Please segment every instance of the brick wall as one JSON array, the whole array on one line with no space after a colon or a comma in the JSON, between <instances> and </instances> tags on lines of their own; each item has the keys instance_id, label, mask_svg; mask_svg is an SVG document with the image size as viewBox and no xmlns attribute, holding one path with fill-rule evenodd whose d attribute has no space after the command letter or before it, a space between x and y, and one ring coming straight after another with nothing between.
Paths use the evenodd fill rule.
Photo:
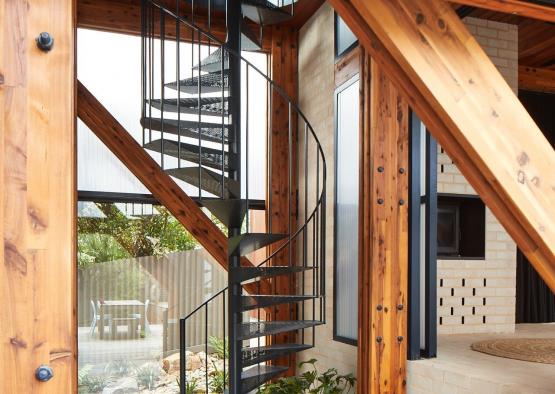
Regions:
<instances>
[{"instance_id":1,"label":"brick wall","mask_svg":"<svg viewBox=\"0 0 555 394\"><path fill-rule=\"evenodd\" d=\"M485 260L438 260L438 334L489 332L514 332L515 310L516 262L516 245L490 211L486 207L486 243ZM463 21L504 77L516 94L518 87L518 26L468 17ZM438 193L442 193L475 195L475 192L442 148L438 146Z\"/></svg>"},{"instance_id":2,"label":"brick wall","mask_svg":"<svg viewBox=\"0 0 555 394\"><path fill-rule=\"evenodd\" d=\"M327 198L326 237L326 312L327 324L316 328L316 347L299 354L298 361L308 360L315 357L318 361L317 365L319 369L337 368L341 373L356 373L356 347L342 343L333 340L333 265L334 261L333 250L333 227L334 175L333 171L334 155L334 36L334 11L326 2L311 18L301 30L299 40L299 99L300 107L312 125L322 145L327 163Z\"/></svg>"}]
</instances>

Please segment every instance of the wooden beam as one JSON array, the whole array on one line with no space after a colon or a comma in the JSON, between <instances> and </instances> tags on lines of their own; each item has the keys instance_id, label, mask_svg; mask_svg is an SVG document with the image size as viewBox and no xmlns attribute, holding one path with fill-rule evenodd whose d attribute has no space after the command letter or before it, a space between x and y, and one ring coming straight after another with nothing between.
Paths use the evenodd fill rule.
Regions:
<instances>
[{"instance_id":1,"label":"wooden beam","mask_svg":"<svg viewBox=\"0 0 555 394\"><path fill-rule=\"evenodd\" d=\"M95 97L88 91L84 85L78 82L78 116L95 134L143 184L161 204L165 206L175 217L214 258L223 268L228 269L228 239L188 195L175 183L171 177L162 170L158 164L137 142ZM246 286L247 291L257 294L259 290L256 284ZM262 281L260 292L269 291L267 281ZM252 265L248 259L242 258L242 265Z\"/></svg>"},{"instance_id":2,"label":"wooden beam","mask_svg":"<svg viewBox=\"0 0 555 394\"><path fill-rule=\"evenodd\" d=\"M555 177L555 153L548 142L480 46L467 30L450 6L444 0L422 0L417 3L407 0L377 0L368 5L364 0L330 1L367 49L402 91L428 128L515 241L551 289L555 290Z\"/></svg>"},{"instance_id":3,"label":"wooden beam","mask_svg":"<svg viewBox=\"0 0 555 394\"><path fill-rule=\"evenodd\" d=\"M357 393L404 393L406 388L408 260L408 155L409 150L408 129L408 104L383 71L367 54L363 54L361 61L362 76L361 81L362 102L361 121L361 163L359 265L359 315Z\"/></svg>"},{"instance_id":4,"label":"wooden beam","mask_svg":"<svg viewBox=\"0 0 555 394\"><path fill-rule=\"evenodd\" d=\"M555 22L555 6L543 5L529 1L519 0L449 0L450 2L462 5L466 5L515 15L535 19L551 22Z\"/></svg>"},{"instance_id":5,"label":"wooden beam","mask_svg":"<svg viewBox=\"0 0 555 394\"><path fill-rule=\"evenodd\" d=\"M555 70L535 68L523 66L519 66L519 78L518 76L519 89L527 90L550 93L555 93Z\"/></svg>"},{"instance_id":6,"label":"wooden beam","mask_svg":"<svg viewBox=\"0 0 555 394\"><path fill-rule=\"evenodd\" d=\"M24 0L0 0L0 297L2 304L0 311L0 393L77 393L76 248L76 191L74 87L74 3L70 0L57 0L30 2ZM42 30L54 36L55 45L48 54L38 49L35 39ZM50 366L55 377L47 382L39 382L34 375L41 363Z\"/></svg>"},{"instance_id":7,"label":"wooden beam","mask_svg":"<svg viewBox=\"0 0 555 394\"><path fill-rule=\"evenodd\" d=\"M141 35L141 0L77 0L77 26L81 28L139 36ZM224 42L227 34L225 16L221 13L212 16L209 29L207 16L201 14L195 16L195 25L215 36L219 41ZM186 28L186 24L181 24L180 33L180 41L198 43L198 34L194 34L190 28ZM165 39L176 39L176 25L174 20L168 16L165 20ZM263 50L268 50L271 44L269 29L266 29L263 35ZM159 38L160 32L160 16L154 19L154 35ZM162 0L161 3L166 5L169 10L175 10L175 2L170 0ZM190 14L190 7L183 7L180 16L187 18ZM248 26L258 34L258 27L249 21ZM208 44L210 40L204 36L200 36L202 44ZM211 45L215 45L212 40Z\"/></svg>"},{"instance_id":8,"label":"wooden beam","mask_svg":"<svg viewBox=\"0 0 555 394\"><path fill-rule=\"evenodd\" d=\"M300 30L304 25L317 11L325 2L325 0L300 0L295 3L294 9L294 13L293 18L287 21L280 25L284 27L286 26L294 28Z\"/></svg>"}]
</instances>

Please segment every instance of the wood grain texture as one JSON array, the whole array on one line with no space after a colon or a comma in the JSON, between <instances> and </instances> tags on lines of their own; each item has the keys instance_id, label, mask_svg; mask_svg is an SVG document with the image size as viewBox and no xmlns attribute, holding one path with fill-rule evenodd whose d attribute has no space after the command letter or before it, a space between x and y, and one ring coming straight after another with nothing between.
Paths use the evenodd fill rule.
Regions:
<instances>
[{"instance_id":1,"label":"wood grain texture","mask_svg":"<svg viewBox=\"0 0 555 394\"><path fill-rule=\"evenodd\" d=\"M228 269L228 239L188 195L162 170L158 164L137 142L95 97L87 90L85 86L78 82L78 116L95 134L143 184L161 204L165 206L172 214L215 259L223 268ZM247 284L246 289L254 294L258 293L258 286ZM261 281L261 291L268 291L269 289L266 281ZM252 265L248 259L242 257L242 265Z\"/></svg>"},{"instance_id":2,"label":"wood grain texture","mask_svg":"<svg viewBox=\"0 0 555 394\"><path fill-rule=\"evenodd\" d=\"M548 142L490 60L448 4L442 0L423 0L416 3L406 0L374 1L371 7L362 0L339 1L329 0L359 38L362 44L399 88L431 132L528 258L551 289L555 290L555 177L555 153Z\"/></svg>"},{"instance_id":3,"label":"wood grain texture","mask_svg":"<svg viewBox=\"0 0 555 394\"><path fill-rule=\"evenodd\" d=\"M77 27L138 36L141 36L141 0L77 0ZM207 15L197 14L195 18L195 24L205 31L209 32L222 42L226 41L226 25L224 13L218 13L212 16L209 29ZM180 33L180 41L198 43L199 36L190 29L185 24L181 24ZM165 20L165 38L171 40L176 38L176 27L175 20L167 16ZM263 50L269 50L271 43L270 29L265 29L263 37ZM180 16L190 19L191 9L183 2ZM164 0L157 2L165 5L170 11L175 11L175 1L169 0ZM160 33L160 19L158 15L154 22L154 36L159 37ZM247 24L257 36L259 27L249 21ZM202 43L208 44L210 40L205 36L200 37ZM209 44L214 45L214 40Z\"/></svg>"},{"instance_id":4,"label":"wood grain texture","mask_svg":"<svg viewBox=\"0 0 555 394\"><path fill-rule=\"evenodd\" d=\"M335 67L334 75L335 81L335 88L339 87L344 83L348 81L360 72L360 47L357 46L351 50L337 61L336 60Z\"/></svg>"},{"instance_id":5,"label":"wood grain texture","mask_svg":"<svg viewBox=\"0 0 555 394\"><path fill-rule=\"evenodd\" d=\"M408 159L408 104L380 67L365 54L362 58L362 68L361 163L360 214L359 307L358 360L357 387L358 393L405 393L406 377L407 296L408 290Z\"/></svg>"},{"instance_id":6,"label":"wood grain texture","mask_svg":"<svg viewBox=\"0 0 555 394\"><path fill-rule=\"evenodd\" d=\"M547 5L538 4L522 0L449 0L453 3L477 7L500 12L536 19L552 22L555 22L555 7Z\"/></svg>"},{"instance_id":7,"label":"wood grain texture","mask_svg":"<svg viewBox=\"0 0 555 394\"><path fill-rule=\"evenodd\" d=\"M287 234L296 230L296 177L297 171L296 167L292 168L293 179L291 181L292 189L290 188L289 165L289 126L294 142L297 131L297 116L293 109L291 115L291 125L289 119L289 104L277 91L271 91L271 135L269 172L268 221L267 227L270 232ZM288 94L295 103L297 99L298 65L298 31L294 28L275 25L272 29L272 43L270 55L271 79ZM295 276L281 276L273 279L273 289L276 294L296 294ZM297 310L294 305L283 304L277 307L270 317L271 320L293 320ZM297 263L289 261L289 248L285 248L272 261L272 265L287 265ZM294 331L274 336L277 343L294 342L296 337ZM295 355L290 357L276 360L276 364L285 365L291 360L291 367L286 375L293 375L295 371ZM292 165L296 166L296 141L292 145ZM282 243L276 243L267 249L271 255ZM289 207L290 201L292 209L290 213ZM296 250L293 243L292 250Z\"/></svg>"},{"instance_id":8,"label":"wood grain texture","mask_svg":"<svg viewBox=\"0 0 555 394\"><path fill-rule=\"evenodd\" d=\"M3 81L0 85L0 229L2 239L0 254L0 297L3 306L0 312L0 393L68 393L77 391L76 338L76 233L74 76L74 3L70 0L57 0L28 2L20 0L6 1L0 2L0 73ZM36 47L35 38L41 31L47 31L56 39L52 52L43 53ZM47 382L40 383L34 378L35 369L42 364L48 364L54 371L54 378Z\"/></svg>"},{"instance_id":9,"label":"wood grain texture","mask_svg":"<svg viewBox=\"0 0 555 394\"><path fill-rule=\"evenodd\" d=\"M519 84L519 89L551 93L555 93L555 70L534 68L533 67L519 66L519 76L518 80Z\"/></svg>"}]
</instances>

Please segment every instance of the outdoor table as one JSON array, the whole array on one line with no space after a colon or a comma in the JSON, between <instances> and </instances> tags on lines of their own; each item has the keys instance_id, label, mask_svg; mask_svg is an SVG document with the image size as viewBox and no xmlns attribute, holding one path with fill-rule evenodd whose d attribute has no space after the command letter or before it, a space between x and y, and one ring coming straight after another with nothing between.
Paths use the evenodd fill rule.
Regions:
<instances>
[{"instance_id":1,"label":"outdoor table","mask_svg":"<svg viewBox=\"0 0 555 394\"><path fill-rule=\"evenodd\" d=\"M104 315L108 313L115 317L121 316L123 317L127 317L131 314L140 314L140 329L146 332L146 327L145 304L138 300L108 300L100 303L99 304L100 323L104 321ZM99 338L104 340L104 323L99 324Z\"/></svg>"}]
</instances>

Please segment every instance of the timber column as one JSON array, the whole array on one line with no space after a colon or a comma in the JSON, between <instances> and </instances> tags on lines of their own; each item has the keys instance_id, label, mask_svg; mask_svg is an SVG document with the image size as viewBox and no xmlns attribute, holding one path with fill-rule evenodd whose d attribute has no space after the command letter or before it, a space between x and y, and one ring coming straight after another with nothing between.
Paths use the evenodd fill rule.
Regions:
<instances>
[{"instance_id":1,"label":"timber column","mask_svg":"<svg viewBox=\"0 0 555 394\"><path fill-rule=\"evenodd\" d=\"M75 114L74 109L75 95L74 26L75 2L71 0L28 1L24 0L0 0L0 243L0 301L0 393L77 393L76 343L77 333L76 310L76 229ZM41 35L41 49L36 41L41 32L49 33Z\"/></svg>"},{"instance_id":2,"label":"timber column","mask_svg":"<svg viewBox=\"0 0 555 394\"><path fill-rule=\"evenodd\" d=\"M362 58L362 88L363 96L361 158L361 248L359 266L359 295L358 394L401 393L406 392L407 321L408 257L408 158L409 150L408 127L408 105L398 91L367 53Z\"/></svg>"}]
</instances>

